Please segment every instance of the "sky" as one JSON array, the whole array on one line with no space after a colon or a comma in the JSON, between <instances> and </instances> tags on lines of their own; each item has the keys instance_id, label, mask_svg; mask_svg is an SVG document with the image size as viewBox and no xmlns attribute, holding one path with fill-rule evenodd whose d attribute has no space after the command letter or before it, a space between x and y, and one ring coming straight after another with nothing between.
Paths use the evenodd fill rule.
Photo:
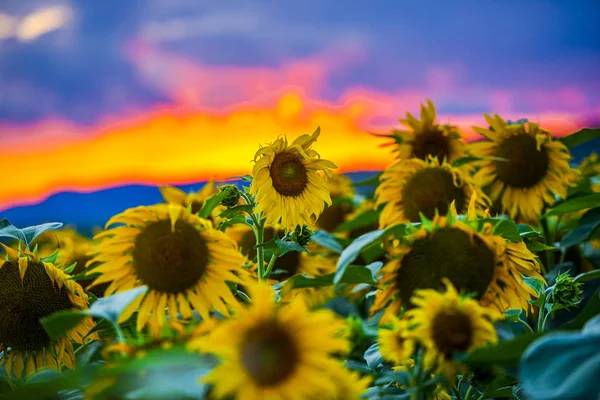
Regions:
<instances>
[{"instance_id":1,"label":"sky","mask_svg":"<svg viewBox=\"0 0 600 400\"><path fill-rule=\"evenodd\" d=\"M0 4L0 163L11 170L0 190L0 210L43 203L49 196L65 191L88 193L129 185L188 184L214 177L220 179L251 172L253 155L259 144L271 142L282 134L291 139L321 126L322 135L316 144L323 157L335 161L340 172L380 170L393 161L389 148L380 148L381 140L368 134L399 128L397 119L429 98L437 105L439 121L458 125L467 139L474 139L472 125L486 126L482 113L498 113L509 119L530 118L559 136L600 124L600 3L596 1L415 1L328 1L132 0L125 1L3 0Z\"/></svg>"}]
</instances>

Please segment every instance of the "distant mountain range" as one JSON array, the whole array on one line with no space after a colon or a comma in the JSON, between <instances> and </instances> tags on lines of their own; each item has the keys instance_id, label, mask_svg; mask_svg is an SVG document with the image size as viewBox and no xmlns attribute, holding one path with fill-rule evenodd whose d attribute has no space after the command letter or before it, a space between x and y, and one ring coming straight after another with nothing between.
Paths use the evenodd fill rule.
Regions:
<instances>
[{"instance_id":1,"label":"distant mountain range","mask_svg":"<svg viewBox=\"0 0 600 400\"><path fill-rule=\"evenodd\" d=\"M141 205L150 205L162 202L162 197L157 187L137 185L123 186L90 193L82 193L64 192L53 195L39 204L12 208L0 213L0 218L7 218L14 226L21 227L35 225L47 222L61 222L67 225L75 226L84 233L88 233L97 227L102 227L110 217L128 208ZM572 149L575 165L593 151L600 152L600 138ZM370 178L377 174L376 172L355 172L346 174L356 183ZM204 183L200 182L196 184L177 186L187 192L198 190ZM363 193L373 191L373 187L364 186L356 189Z\"/></svg>"}]
</instances>

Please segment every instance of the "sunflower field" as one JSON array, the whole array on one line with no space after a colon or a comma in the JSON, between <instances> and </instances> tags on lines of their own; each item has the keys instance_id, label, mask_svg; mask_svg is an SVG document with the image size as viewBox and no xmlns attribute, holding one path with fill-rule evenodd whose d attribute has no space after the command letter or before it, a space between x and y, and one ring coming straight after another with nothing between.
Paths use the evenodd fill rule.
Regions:
<instances>
[{"instance_id":1,"label":"sunflower field","mask_svg":"<svg viewBox=\"0 0 600 400\"><path fill-rule=\"evenodd\" d=\"M0 399L246 399L251 400L446 399L599 399L600 391L600 159L585 146L600 137L600 129L586 129L558 139L536 123L485 115L488 127L474 127L480 138L467 144L456 126L437 123L435 106L428 100L417 117L407 113L400 128L382 136L382 143L397 155L394 165L362 182L334 172L337 166L319 146L320 129L292 139L282 135L249 151L248 174L224 183L207 182L198 192L188 193L174 187L159 187L165 202L122 210L91 238L59 222L17 228L4 218L0 223L3 250L0 277ZM570 151L588 154L576 162Z\"/></svg>"}]
</instances>

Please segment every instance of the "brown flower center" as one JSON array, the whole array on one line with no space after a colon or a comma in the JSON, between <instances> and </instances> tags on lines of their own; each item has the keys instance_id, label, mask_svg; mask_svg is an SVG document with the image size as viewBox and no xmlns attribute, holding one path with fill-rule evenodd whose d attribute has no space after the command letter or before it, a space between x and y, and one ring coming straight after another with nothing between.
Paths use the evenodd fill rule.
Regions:
<instances>
[{"instance_id":1,"label":"brown flower center","mask_svg":"<svg viewBox=\"0 0 600 400\"><path fill-rule=\"evenodd\" d=\"M322 229L328 232L334 232L336 228L342 224L345 220L346 216L351 212L353 208L351 204L347 203L339 203L325 208L321 215L319 217L317 221L317 226Z\"/></svg>"},{"instance_id":2,"label":"brown flower center","mask_svg":"<svg viewBox=\"0 0 600 400\"><path fill-rule=\"evenodd\" d=\"M412 307L410 300L416 289L443 289L442 278L447 277L459 291L476 294L476 298L480 299L486 292L492 280L496 266L494 254L480 238L476 236L471 238L468 233L456 228L446 227L436 231L425 238L416 240L413 244L410 252L403 257L400 267L397 272L395 283L403 304L407 307Z\"/></svg>"},{"instance_id":3,"label":"brown flower center","mask_svg":"<svg viewBox=\"0 0 600 400\"><path fill-rule=\"evenodd\" d=\"M50 339L39 321L42 318L47 317L58 311L71 309L73 305L68 296L68 290L64 287L60 289L52 283L42 263L29 263L23 280L20 279L18 264L12 261L0 261L3 265L0 269L0 344L19 352L27 352L40 351L50 344Z\"/></svg>"},{"instance_id":4,"label":"brown flower center","mask_svg":"<svg viewBox=\"0 0 600 400\"><path fill-rule=\"evenodd\" d=\"M307 170L298 155L290 152L282 152L275 156L270 167L270 174L273 184L274 189L281 195L291 197L296 197L303 193L308 184Z\"/></svg>"},{"instance_id":5,"label":"brown flower center","mask_svg":"<svg viewBox=\"0 0 600 400\"><path fill-rule=\"evenodd\" d=\"M201 278L206 271L209 260L207 243L197 228L183 220L178 220L175 225L175 230L171 232L171 220L162 220L146 226L136 239L133 254L133 265L140 280L151 289L165 293L180 293L194 286Z\"/></svg>"},{"instance_id":6,"label":"brown flower center","mask_svg":"<svg viewBox=\"0 0 600 400\"><path fill-rule=\"evenodd\" d=\"M473 329L470 318L457 310L446 310L436 315L433 321L433 340L436 346L439 350L446 358L450 358L454 352L465 352L470 348L473 337Z\"/></svg>"},{"instance_id":7,"label":"brown flower center","mask_svg":"<svg viewBox=\"0 0 600 400\"><path fill-rule=\"evenodd\" d=\"M256 383L260 386L275 386L280 384L288 378L295 370L299 362L300 355L294 339L286 329L274 321L269 321L258 325L247 332L241 348L241 364Z\"/></svg>"},{"instance_id":8,"label":"brown flower center","mask_svg":"<svg viewBox=\"0 0 600 400\"><path fill-rule=\"evenodd\" d=\"M428 156L436 157L441 161L444 159L449 159L450 153L450 140L436 125L433 128L416 134L413 144L413 153L414 157L424 160L427 160Z\"/></svg>"},{"instance_id":9,"label":"brown flower center","mask_svg":"<svg viewBox=\"0 0 600 400\"><path fill-rule=\"evenodd\" d=\"M436 209L440 215L444 215L448 212L448 208L452 201L456 201L455 205L457 210L462 211L465 206L467 197L464 186L460 187L455 186L453 176L451 172L445 169L436 167L429 167L421 170L414 174L406 183L403 190L404 213L407 219L411 222L419 222L420 218L419 213L423 213L427 218L432 219L435 215Z\"/></svg>"},{"instance_id":10,"label":"brown flower center","mask_svg":"<svg viewBox=\"0 0 600 400\"><path fill-rule=\"evenodd\" d=\"M511 161L496 161L494 162L498 178L507 185L516 188L529 188L537 184L546 176L549 165L549 159L547 150L542 146L541 150L537 150L536 138L524 133L505 138L498 146L495 156L505 158Z\"/></svg>"}]
</instances>

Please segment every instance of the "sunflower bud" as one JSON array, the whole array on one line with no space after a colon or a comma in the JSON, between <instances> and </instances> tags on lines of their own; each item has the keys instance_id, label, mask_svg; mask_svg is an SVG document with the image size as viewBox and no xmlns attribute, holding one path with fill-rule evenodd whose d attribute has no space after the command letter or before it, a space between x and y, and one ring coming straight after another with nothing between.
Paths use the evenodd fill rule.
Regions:
<instances>
[{"instance_id":1,"label":"sunflower bud","mask_svg":"<svg viewBox=\"0 0 600 400\"><path fill-rule=\"evenodd\" d=\"M548 302L553 304L555 309L567 308L577 304L581 301L581 296L583 292L581 288L581 283L577 282L566 272L565 273L559 274L553 287L548 299Z\"/></svg>"},{"instance_id":2,"label":"sunflower bud","mask_svg":"<svg viewBox=\"0 0 600 400\"><path fill-rule=\"evenodd\" d=\"M303 246L307 245L309 243L314 232L305 225L301 226L297 225L293 232L289 236L290 240L294 241Z\"/></svg>"},{"instance_id":3,"label":"sunflower bud","mask_svg":"<svg viewBox=\"0 0 600 400\"><path fill-rule=\"evenodd\" d=\"M229 208L234 206L238 203L240 196L240 192L238 188L234 185L224 185L219 188L220 193L225 192L225 197L221 200L220 204Z\"/></svg>"}]
</instances>

